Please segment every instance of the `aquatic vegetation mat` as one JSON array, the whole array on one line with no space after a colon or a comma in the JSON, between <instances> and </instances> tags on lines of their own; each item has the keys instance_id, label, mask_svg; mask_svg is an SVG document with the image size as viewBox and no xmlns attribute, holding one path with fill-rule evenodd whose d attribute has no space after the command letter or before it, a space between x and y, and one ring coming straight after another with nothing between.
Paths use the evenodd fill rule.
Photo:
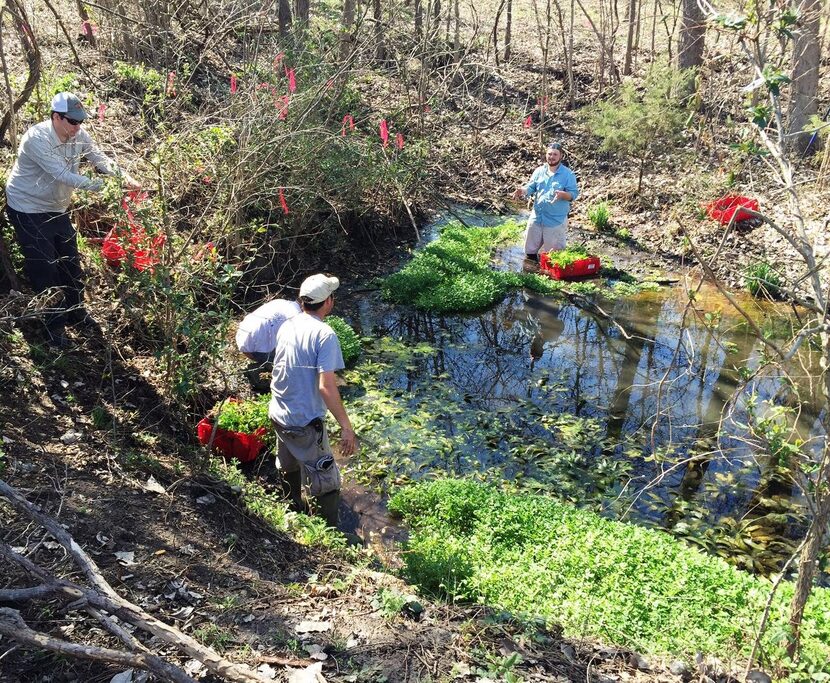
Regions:
<instances>
[{"instance_id":1,"label":"aquatic vegetation mat","mask_svg":"<svg viewBox=\"0 0 830 683\"><path fill-rule=\"evenodd\" d=\"M660 532L603 518L591 512L542 496L506 493L471 481L445 480L407 487L394 495L389 508L403 516L412 530L405 558L409 579L430 591L447 597L486 603L524 615L538 615L562 624L570 634L594 636L644 652L692 655L697 651L725 656L746 656L751 646L772 582L739 571L720 560L703 554ZM830 591L816 587L806 609L802 637L802 661L790 680L826 680L823 674L830 673ZM784 582L772 604L770 624L762 644L765 660L783 664L787 609L794 585Z\"/></svg>"},{"instance_id":2,"label":"aquatic vegetation mat","mask_svg":"<svg viewBox=\"0 0 830 683\"><path fill-rule=\"evenodd\" d=\"M347 385L340 389L359 438L360 449L349 461L348 476L383 494L404 483L445 476L466 476L497 485L505 490L543 494L563 499L613 518L625 517L642 525L658 527L740 567L765 574L776 571L794 549L805 522L802 502L774 494L766 477L759 479L758 464L753 458L735 458L723 472L710 440L697 433L695 444L666 444L653 451L649 428L627 431L621 418L607 417L589 393L580 394L580 415L569 409L572 387L568 366L527 368L519 333L504 337L501 348L489 348L493 334L505 326L497 317L477 343L458 335L451 324L429 342L407 343L387 336L374 339L365 346L362 361L343 375ZM491 389L493 373L510 374L509 350L519 353L517 374L510 379L512 390ZM692 461L656 487L650 483L673 462ZM458 320L458 328L468 330L482 320ZM732 500L732 507L726 507L719 501Z\"/></svg>"},{"instance_id":3,"label":"aquatic vegetation mat","mask_svg":"<svg viewBox=\"0 0 830 683\"><path fill-rule=\"evenodd\" d=\"M501 300L512 289L524 287L543 293L553 293L561 290L561 285L535 273L500 271L492 267L491 262L496 248L515 242L520 238L524 228L513 220L494 227L464 227L458 223L451 223L444 228L438 238L417 252L411 261L398 272L383 279L382 288L384 298L393 303L412 306L421 310L437 312L472 312L484 310Z\"/></svg>"}]
</instances>

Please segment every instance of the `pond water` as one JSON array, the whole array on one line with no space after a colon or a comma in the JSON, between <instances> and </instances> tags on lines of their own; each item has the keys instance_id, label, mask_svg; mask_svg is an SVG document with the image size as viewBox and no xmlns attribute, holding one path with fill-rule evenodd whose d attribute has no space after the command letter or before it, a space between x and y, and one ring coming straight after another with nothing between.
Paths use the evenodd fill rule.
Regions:
<instances>
[{"instance_id":1,"label":"pond water","mask_svg":"<svg viewBox=\"0 0 830 683\"><path fill-rule=\"evenodd\" d=\"M769 451L745 426L748 418L767 421L767 431L819 441L822 431L808 381L810 371L817 372L817 360L806 349L793 364L789 381L772 372L746 386L741 378L764 361L764 349L750 327L715 289L704 286L691 301L687 287L677 286L609 300L541 296L516 290L492 310L476 315L434 315L385 304L376 293L353 300L352 323L377 340L353 373L343 393L364 448L349 464L350 478L383 494L392 485L409 480L451 474L502 482L518 490L555 494L623 520L660 527L752 571L772 573L792 551L804 530L804 500L786 459ZM776 340L790 335L792 310L743 297L739 300L764 334ZM499 254L499 268L523 268L523 251L518 245ZM798 420L787 408L795 404L794 390L800 395Z\"/></svg>"}]
</instances>

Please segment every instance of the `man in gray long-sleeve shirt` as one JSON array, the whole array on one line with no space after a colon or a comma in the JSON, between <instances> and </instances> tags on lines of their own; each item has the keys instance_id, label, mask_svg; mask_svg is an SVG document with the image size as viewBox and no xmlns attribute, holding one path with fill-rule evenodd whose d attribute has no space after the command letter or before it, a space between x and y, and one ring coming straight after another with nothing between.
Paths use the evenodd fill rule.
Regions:
<instances>
[{"instance_id":1,"label":"man in gray long-sleeve shirt","mask_svg":"<svg viewBox=\"0 0 830 683\"><path fill-rule=\"evenodd\" d=\"M78 172L81 159L86 158L100 174L121 175L115 163L99 151L91 137L81 126L87 115L79 99L73 93L61 92L52 99L50 119L33 126L22 136L17 159L6 184L7 214L14 228L24 256L24 269L35 291L39 293L54 288L60 288L64 299L54 308L50 307L45 319L49 344L65 348L68 344L64 334L66 324L82 323L89 319L83 305L83 284L75 230L67 213L74 189L101 191L104 181L82 175ZM138 188L138 183L124 174L125 183L132 188Z\"/></svg>"}]
</instances>

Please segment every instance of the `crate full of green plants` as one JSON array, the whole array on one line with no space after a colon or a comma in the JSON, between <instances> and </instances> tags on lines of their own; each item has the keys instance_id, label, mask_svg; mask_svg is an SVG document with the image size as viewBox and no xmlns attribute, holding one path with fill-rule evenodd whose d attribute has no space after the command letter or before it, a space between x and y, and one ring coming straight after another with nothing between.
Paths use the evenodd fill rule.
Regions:
<instances>
[{"instance_id":1,"label":"crate full of green plants","mask_svg":"<svg viewBox=\"0 0 830 683\"><path fill-rule=\"evenodd\" d=\"M540 270L551 278L558 280L563 280L594 276L600 272L600 260L598 256L590 255L585 245L573 245L564 249L540 254Z\"/></svg>"},{"instance_id":2,"label":"crate full of green plants","mask_svg":"<svg viewBox=\"0 0 830 683\"><path fill-rule=\"evenodd\" d=\"M236 459L244 463L254 460L267 445L273 445L273 436L268 415L269 394L250 400L231 399L220 402L209 414L197 424L197 436L203 445L209 445L227 458Z\"/></svg>"}]
</instances>

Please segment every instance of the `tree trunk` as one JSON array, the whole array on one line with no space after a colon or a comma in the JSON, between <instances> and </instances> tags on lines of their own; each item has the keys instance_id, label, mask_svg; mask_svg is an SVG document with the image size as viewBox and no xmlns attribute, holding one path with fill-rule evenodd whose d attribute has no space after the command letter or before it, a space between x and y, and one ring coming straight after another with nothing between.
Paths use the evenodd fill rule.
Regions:
<instances>
[{"instance_id":1,"label":"tree trunk","mask_svg":"<svg viewBox=\"0 0 830 683\"><path fill-rule=\"evenodd\" d=\"M507 61L511 58L512 30L512 0L507 0L506 9L505 38L504 36L505 43L504 48L504 60Z\"/></svg>"},{"instance_id":2,"label":"tree trunk","mask_svg":"<svg viewBox=\"0 0 830 683\"><path fill-rule=\"evenodd\" d=\"M386 51L384 38L382 9L381 0L373 0L373 10L375 45L375 57L378 62L382 63L386 61Z\"/></svg>"},{"instance_id":3,"label":"tree trunk","mask_svg":"<svg viewBox=\"0 0 830 683\"><path fill-rule=\"evenodd\" d=\"M278 20L280 36L285 37L287 36L291 28L292 20L291 8L288 0L279 0L278 9Z\"/></svg>"},{"instance_id":4,"label":"tree trunk","mask_svg":"<svg viewBox=\"0 0 830 683\"><path fill-rule=\"evenodd\" d=\"M820 45L818 34L822 9L822 0L802 0L799 6L800 14L799 28L795 34L793 48L792 95L789 113L789 132L794 136L790 138L792 148L799 153L805 153L811 137L810 133L801 132L809 123L811 116L817 113L817 93L819 77Z\"/></svg>"},{"instance_id":5,"label":"tree trunk","mask_svg":"<svg viewBox=\"0 0 830 683\"><path fill-rule=\"evenodd\" d=\"M422 0L414 0L414 21L415 31L417 38L421 38L423 34L423 15Z\"/></svg>"},{"instance_id":6,"label":"tree trunk","mask_svg":"<svg viewBox=\"0 0 830 683\"><path fill-rule=\"evenodd\" d=\"M340 45L340 55L341 61L346 62L349 58L352 52L353 40L354 40L353 31L355 12L355 0L343 0L342 21Z\"/></svg>"},{"instance_id":7,"label":"tree trunk","mask_svg":"<svg viewBox=\"0 0 830 683\"><path fill-rule=\"evenodd\" d=\"M815 513L808 530L799 560L799 569L792 601L790 607L789 624L791 631L791 638L787 646L787 655L794 660L800 644L800 629L805 607L813 588L813 583L818 566L818 560L830 522L830 436L825 437L824 450L817 473L815 483ZM830 376L827 371L830 364L830 333L821 333L823 355L822 368L824 376L823 389L825 407L823 425L829 436L830 434L830 417L827 406L830 405Z\"/></svg>"},{"instance_id":8,"label":"tree trunk","mask_svg":"<svg viewBox=\"0 0 830 683\"><path fill-rule=\"evenodd\" d=\"M820 475L817 485L816 513L809 528L805 545L799 559L799 570L794 593L790 608L789 624L792 636L787 646L787 654L793 659L798 651L800 640L800 629L805 607L812 590L817 569L819 556L822 549L827 528L830 523L830 494L827 490L829 484L827 480L828 473L824 472L824 478Z\"/></svg>"},{"instance_id":9,"label":"tree trunk","mask_svg":"<svg viewBox=\"0 0 830 683\"><path fill-rule=\"evenodd\" d=\"M460 0L454 0L454 32L453 49L456 56L458 55L461 49L460 36L460 8L459 6Z\"/></svg>"},{"instance_id":10,"label":"tree trunk","mask_svg":"<svg viewBox=\"0 0 830 683\"><path fill-rule=\"evenodd\" d=\"M623 75L630 75L632 71L632 67L634 48L634 40L636 33L635 29L638 25L639 21L638 4L638 0L629 0L627 10L627 22L628 26L626 46L623 69Z\"/></svg>"},{"instance_id":11,"label":"tree trunk","mask_svg":"<svg viewBox=\"0 0 830 683\"><path fill-rule=\"evenodd\" d=\"M38 45L31 28L31 24L27 18L23 4L20 0L8 0L4 9L0 11L0 17L2 17L2 11L7 11L11 14L16 31L28 64L29 73L25 84L18 97L12 104L10 110L6 111L0 123L0 143L4 138L7 130L12 126L15 113L26 103L41 77L41 57ZM7 79L8 75L4 68L4 74Z\"/></svg>"},{"instance_id":12,"label":"tree trunk","mask_svg":"<svg viewBox=\"0 0 830 683\"><path fill-rule=\"evenodd\" d=\"M294 16L300 25L307 26L310 16L310 0L294 0Z\"/></svg>"},{"instance_id":13,"label":"tree trunk","mask_svg":"<svg viewBox=\"0 0 830 683\"><path fill-rule=\"evenodd\" d=\"M705 41L705 31L706 27L704 15L696 0L682 0L682 15L678 41L677 65L679 69L697 68L702 64Z\"/></svg>"},{"instance_id":14,"label":"tree trunk","mask_svg":"<svg viewBox=\"0 0 830 683\"><path fill-rule=\"evenodd\" d=\"M77 8L82 24L82 34L92 48L96 47L97 43L89 15L86 9L84 2L81 0L76 0Z\"/></svg>"},{"instance_id":15,"label":"tree trunk","mask_svg":"<svg viewBox=\"0 0 830 683\"><path fill-rule=\"evenodd\" d=\"M0 291L7 291L10 289L19 289L20 286L3 233L11 234L11 230L0 230ZM8 225L6 219L4 207L0 209L0 226L4 226Z\"/></svg>"}]
</instances>

